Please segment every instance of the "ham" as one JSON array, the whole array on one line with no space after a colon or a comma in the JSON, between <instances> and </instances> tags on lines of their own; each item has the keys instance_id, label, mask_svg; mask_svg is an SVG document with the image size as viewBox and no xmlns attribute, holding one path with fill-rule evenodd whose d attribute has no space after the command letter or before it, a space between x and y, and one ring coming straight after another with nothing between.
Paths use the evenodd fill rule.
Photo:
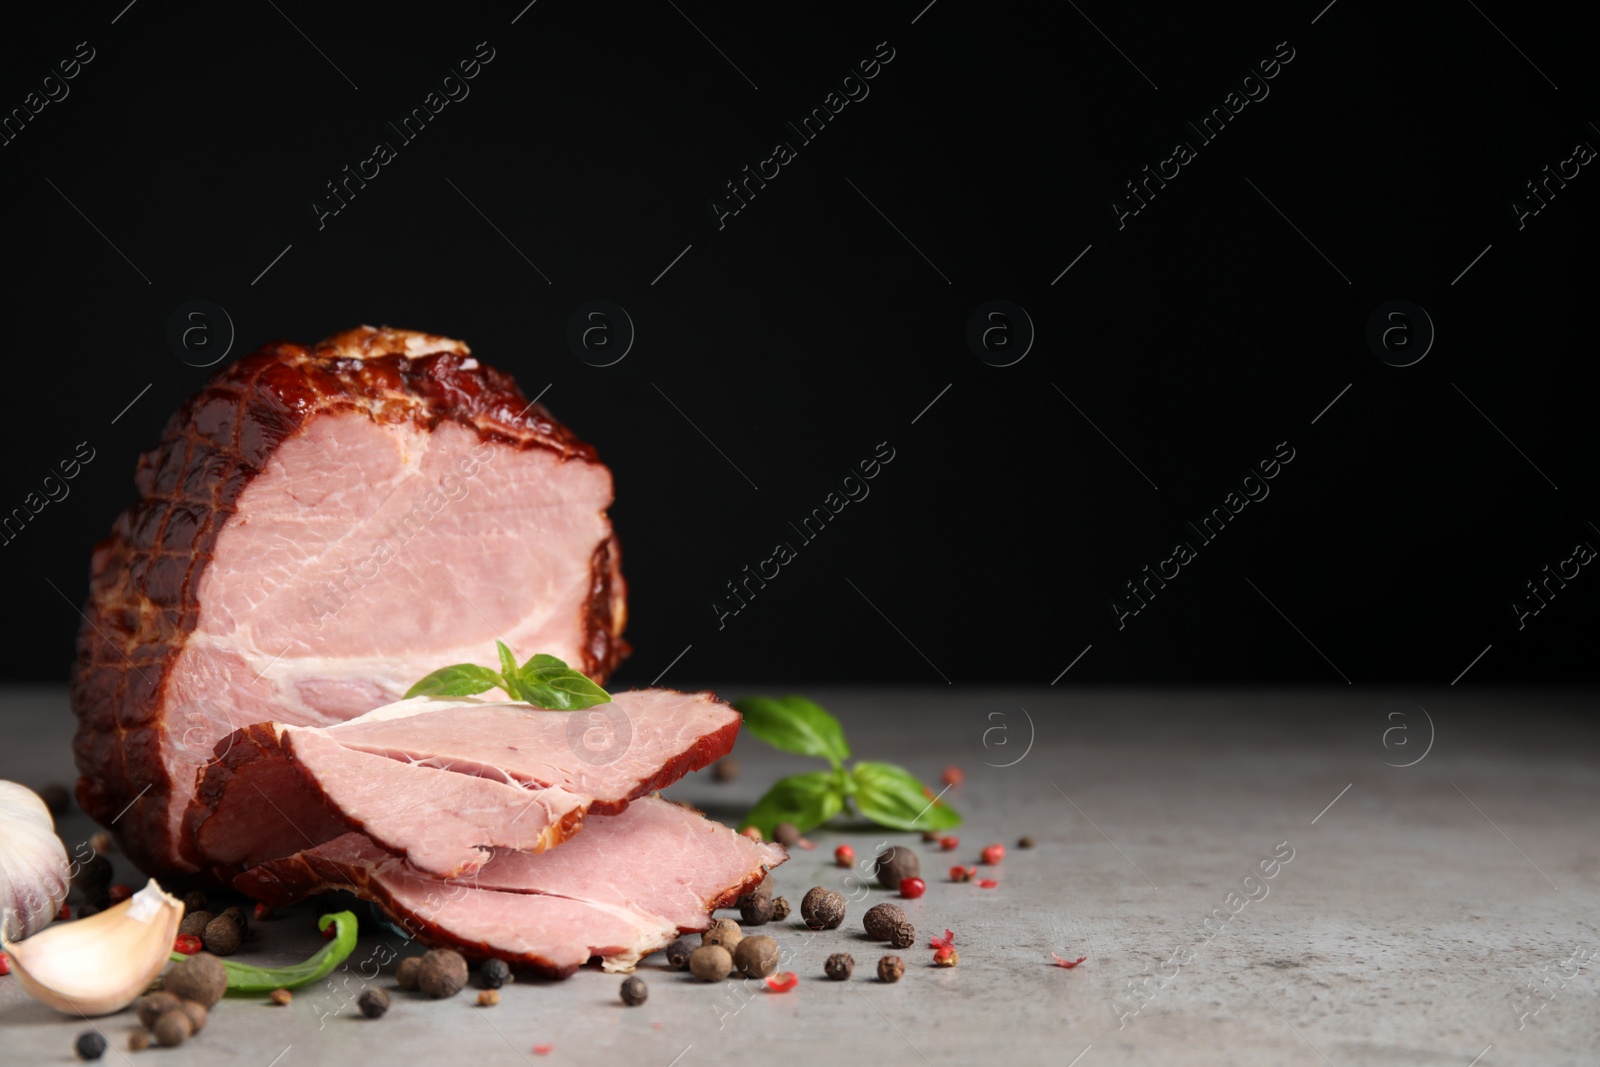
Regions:
<instances>
[{"instance_id":1,"label":"ham","mask_svg":"<svg viewBox=\"0 0 1600 1067\"><path fill-rule=\"evenodd\" d=\"M541 853L576 835L588 815L619 815L634 801L729 753L741 722L737 712L711 694L648 689L613 694L612 701L580 712L544 711L516 703L422 697L399 702L331 727L263 723L242 729L217 745L218 758L205 768L184 825L206 867L223 875L314 846L354 829L422 875L451 879L479 871L495 849Z\"/></svg>"},{"instance_id":2,"label":"ham","mask_svg":"<svg viewBox=\"0 0 1600 1067\"><path fill-rule=\"evenodd\" d=\"M478 662L490 667L496 637L523 656L547 652L601 682L624 656L625 589L607 509L612 500L611 474L587 445L457 340L365 326L311 346L273 343L225 368L171 418L157 446L141 457L134 477L139 496L94 551L71 685L79 802L145 871L163 877L197 871L204 861L184 827L199 768L223 739L254 723L325 728L396 700L421 676L447 663ZM280 767L252 780L263 813L278 805L316 836L336 829L336 820L300 795Z\"/></svg>"},{"instance_id":3,"label":"ham","mask_svg":"<svg viewBox=\"0 0 1600 1067\"><path fill-rule=\"evenodd\" d=\"M677 934L707 929L711 910L731 904L788 857L780 845L754 842L690 809L654 796L636 800L619 814L589 818L581 835L540 854L500 850L470 878L443 881L422 874L360 833L350 833L248 870L234 879L234 888L274 906L292 903L319 892L344 889L380 905L405 933L430 946L453 948L474 960L496 957L551 978L565 977L596 955L608 971L627 971L646 954L665 947Z\"/></svg>"}]
</instances>

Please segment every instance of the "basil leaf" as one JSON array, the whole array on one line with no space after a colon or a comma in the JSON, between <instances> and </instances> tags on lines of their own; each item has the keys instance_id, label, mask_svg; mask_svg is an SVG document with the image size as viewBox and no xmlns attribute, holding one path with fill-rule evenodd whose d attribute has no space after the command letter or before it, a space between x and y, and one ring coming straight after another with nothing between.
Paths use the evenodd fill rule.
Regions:
<instances>
[{"instance_id":1,"label":"basil leaf","mask_svg":"<svg viewBox=\"0 0 1600 1067\"><path fill-rule=\"evenodd\" d=\"M779 749L798 754L825 757L837 769L851 754L840 724L836 718L817 704L800 696L789 696L781 698L753 697L738 701L732 705L743 715L743 726L755 736Z\"/></svg>"},{"instance_id":2,"label":"basil leaf","mask_svg":"<svg viewBox=\"0 0 1600 1067\"><path fill-rule=\"evenodd\" d=\"M322 915L319 921L319 929L326 930L330 923L336 925L335 937L329 943L303 963L277 968L263 968L219 957L227 976L226 994L267 993L278 988L294 988L323 978L350 956L357 943L357 919L350 911ZM173 951L169 957L178 963L190 957Z\"/></svg>"},{"instance_id":3,"label":"basil leaf","mask_svg":"<svg viewBox=\"0 0 1600 1067\"><path fill-rule=\"evenodd\" d=\"M842 809L844 799L835 773L827 771L816 771L789 776L776 782L750 811L741 824L741 828L756 826L766 840L771 840L777 823L788 822L804 832L824 823Z\"/></svg>"},{"instance_id":4,"label":"basil leaf","mask_svg":"<svg viewBox=\"0 0 1600 1067\"><path fill-rule=\"evenodd\" d=\"M610 695L581 672L569 668L536 667L530 671L521 671L507 678L508 691L516 699L546 710L574 711L610 702Z\"/></svg>"},{"instance_id":5,"label":"basil leaf","mask_svg":"<svg viewBox=\"0 0 1600 1067\"><path fill-rule=\"evenodd\" d=\"M406 699L421 695L440 696L461 696L478 694L501 685L501 676L493 670L473 664L459 664L440 669L428 675L410 688L405 695Z\"/></svg>"},{"instance_id":6,"label":"basil leaf","mask_svg":"<svg viewBox=\"0 0 1600 1067\"><path fill-rule=\"evenodd\" d=\"M523 666L522 670L526 672L532 669L545 668L567 668L567 664L558 658L547 654L535 654Z\"/></svg>"},{"instance_id":7,"label":"basil leaf","mask_svg":"<svg viewBox=\"0 0 1600 1067\"><path fill-rule=\"evenodd\" d=\"M883 762L859 761L854 765L855 801L862 815L881 825L904 830L943 830L960 825L962 818L955 810L941 800L932 803L924 793L922 784L901 766Z\"/></svg>"},{"instance_id":8,"label":"basil leaf","mask_svg":"<svg viewBox=\"0 0 1600 1067\"><path fill-rule=\"evenodd\" d=\"M497 639L496 644L502 675L509 677L517 671L517 664L514 656L510 649L501 641Z\"/></svg>"}]
</instances>

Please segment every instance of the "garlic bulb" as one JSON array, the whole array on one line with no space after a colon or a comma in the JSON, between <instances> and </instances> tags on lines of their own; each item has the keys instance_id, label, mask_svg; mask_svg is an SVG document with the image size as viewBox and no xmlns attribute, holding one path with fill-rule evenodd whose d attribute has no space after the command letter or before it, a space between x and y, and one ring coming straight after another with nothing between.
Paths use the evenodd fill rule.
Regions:
<instances>
[{"instance_id":1,"label":"garlic bulb","mask_svg":"<svg viewBox=\"0 0 1600 1067\"><path fill-rule=\"evenodd\" d=\"M121 903L83 919L57 924L19 943L2 942L20 984L30 996L64 1013L90 1016L114 1013L134 1002L168 962L184 909L181 901L167 893L152 879L137 893Z\"/></svg>"},{"instance_id":2,"label":"garlic bulb","mask_svg":"<svg viewBox=\"0 0 1600 1067\"><path fill-rule=\"evenodd\" d=\"M54 920L69 892L71 872L65 846L55 834L53 820L45 803L29 789L14 782L0 780L0 932L6 940L26 938Z\"/></svg>"}]
</instances>

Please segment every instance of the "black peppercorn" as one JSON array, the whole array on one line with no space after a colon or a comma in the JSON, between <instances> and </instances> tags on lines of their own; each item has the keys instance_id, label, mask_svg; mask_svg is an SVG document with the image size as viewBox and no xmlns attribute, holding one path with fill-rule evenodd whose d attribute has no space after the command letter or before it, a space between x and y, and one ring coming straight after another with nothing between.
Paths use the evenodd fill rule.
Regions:
<instances>
[{"instance_id":1,"label":"black peppercorn","mask_svg":"<svg viewBox=\"0 0 1600 1067\"><path fill-rule=\"evenodd\" d=\"M890 903L881 903L868 910L863 919L865 931L872 940L886 941L892 939L895 927L907 920L903 910L897 905Z\"/></svg>"},{"instance_id":2,"label":"black peppercorn","mask_svg":"<svg viewBox=\"0 0 1600 1067\"><path fill-rule=\"evenodd\" d=\"M920 861L914 852L904 847L892 846L878 855L875 864L876 875L879 882L891 890L899 888L903 880L921 876Z\"/></svg>"},{"instance_id":3,"label":"black peppercorn","mask_svg":"<svg viewBox=\"0 0 1600 1067\"><path fill-rule=\"evenodd\" d=\"M852 976L854 964L853 957L847 953L836 953L829 956L825 963L825 973L828 978L837 981L847 980Z\"/></svg>"},{"instance_id":4,"label":"black peppercorn","mask_svg":"<svg viewBox=\"0 0 1600 1067\"><path fill-rule=\"evenodd\" d=\"M365 990L358 999L358 1006L363 1016L373 1019L382 1017L390 1007L391 1000L387 992L381 988L373 987Z\"/></svg>"},{"instance_id":5,"label":"black peppercorn","mask_svg":"<svg viewBox=\"0 0 1600 1067\"><path fill-rule=\"evenodd\" d=\"M648 998L649 993L647 984L640 977L635 976L627 978L620 986L620 995L624 1004L630 1007L642 1005Z\"/></svg>"},{"instance_id":6,"label":"black peppercorn","mask_svg":"<svg viewBox=\"0 0 1600 1067\"><path fill-rule=\"evenodd\" d=\"M666 961L672 970L684 970L688 965L689 957L695 946L684 939L680 938L673 941L665 950Z\"/></svg>"},{"instance_id":7,"label":"black peppercorn","mask_svg":"<svg viewBox=\"0 0 1600 1067\"><path fill-rule=\"evenodd\" d=\"M1024 836L1019 839L1018 848L1029 849L1035 847L1036 842L1032 836Z\"/></svg>"},{"instance_id":8,"label":"black peppercorn","mask_svg":"<svg viewBox=\"0 0 1600 1067\"><path fill-rule=\"evenodd\" d=\"M498 989L513 978L508 964L504 959L494 958L485 962L479 970L479 985L485 989Z\"/></svg>"},{"instance_id":9,"label":"black peppercorn","mask_svg":"<svg viewBox=\"0 0 1600 1067\"><path fill-rule=\"evenodd\" d=\"M889 939L894 948L909 948L915 943L916 935L914 925L909 921L904 921L897 924L894 928Z\"/></svg>"},{"instance_id":10,"label":"black peppercorn","mask_svg":"<svg viewBox=\"0 0 1600 1067\"><path fill-rule=\"evenodd\" d=\"M803 920L808 927L814 930L830 929L837 928L842 922L845 912L845 903L843 897L836 892L817 885L808 891L802 901L801 912Z\"/></svg>"},{"instance_id":11,"label":"black peppercorn","mask_svg":"<svg viewBox=\"0 0 1600 1067\"><path fill-rule=\"evenodd\" d=\"M773 900L773 909L771 917L771 921L780 922L788 918L791 912L791 906L785 897L778 897Z\"/></svg>"},{"instance_id":12,"label":"black peppercorn","mask_svg":"<svg viewBox=\"0 0 1600 1067\"><path fill-rule=\"evenodd\" d=\"M92 1030L81 1033L77 1038L74 1047L78 1058L85 1060L97 1060L102 1057L107 1047L106 1039L99 1032Z\"/></svg>"},{"instance_id":13,"label":"black peppercorn","mask_svg":"<svg viewBox=\"0 0 1600 1067\"><path fill-rule=\"evenodd\" d=\"M881 958L878 964L877 971L880 980L887 983L897 982L903 976L905 969L905 962L900 956L889 955Z\"/></svg>"}]
</instances>

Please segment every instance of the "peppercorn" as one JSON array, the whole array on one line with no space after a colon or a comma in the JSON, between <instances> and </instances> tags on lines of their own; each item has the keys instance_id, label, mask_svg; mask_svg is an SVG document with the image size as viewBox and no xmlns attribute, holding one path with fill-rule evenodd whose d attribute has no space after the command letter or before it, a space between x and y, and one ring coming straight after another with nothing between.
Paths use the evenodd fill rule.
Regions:
<instances>
[{"instance_id":1,"label":"peppercorn","mask_svg":"<svg viewBox=\"0 0 1600 1067\"><path fill-rule=\"evenodd\" d=\"M77 1056L84 1060L97 1060L102 1057L107 1047L107 1043L103 1035L93 1029L80 1034L75 1041L74 1049Z\"/></svg>"},{"instance_id":2,"label":"peppercorn","mask_svg":"<svg viewBox=\"0 0 1600 1067\"><path fill-rule=\"evenodd\" d=\"M206 953L197 953L168 970L164 978L164 989L181 999L195 1001L208 1009L220 1001L227 988L227 972L221 961L214 956Z\"/></svg>"},{"instance_id":3,"label":"peppercorn","mask_svg":"<svg viewBox=\"0 0 1600 1067\"><path fill-rule=\"evenodd\" d=\"M365 1018L376 1019L382 1017L389 1008L391 1001L387 992L380 988L372 987L365 990L358 999L358 1007Z\"/></svg>"},{"instance_id":4,"label":"peppercorn","mask_svg":"<svg viewBox=\"0 0 1600 1067\"><path fill-rule=\"evenodd\" d=\"M914 925L909 921L905 921L896 925L889 939L894 948L909 948L915 943L916 935Z\"/></svg>"},{"instance_id":5,"label":"peppercorn","mask_svg":"<svg viewBox=\"0 0 1600 1067\"><path fill-rule=\"evenodd\" d=\"M853 957L847 953L836 953L829 956L825 963L825 974L830 980L841 981L847 980L852 976L854 964Z\"/></svg>"},{"instance_id":6,"label":"peppercorn","mask_svg":"<svg viewBox=\"0 0 1600 1067\"><path fill-rule=\"evenodd\" d=\"M215 916L210 912L201 910L191 913L185 914L179 925L179 933L198 937L202 936L206 927Z\"/></svg>"},{"instance_id":7,"label":"peppercorn","mask_svg":"<svg viewBox=\"0 0 1600 1067\"><path fill-rule=\"evenodd\" d=\"M1018 840L1018 848L1029 849L1034 848L1036 844L1035 839L1031 836L1025 835Z\"/></svg>"},{"instance_id":8,"label":"peppercorn","mask_svg":"<svg viewBox=\"0 0 1600 1067\"><path fill-rule=\"evenodd\" d=\"M776 971L779 960L779 952L777 942L771 937L764 935L756 935L742 940L734 952L733 959L734 966L740 973L749 978L765 978Z\"/></svg>"},{"instance_id":9,"label":"peppercorn","mask_svg":"<svg viewBox=\"0 0 1600 1067\"><path fill-rule=\"evenodd\" d=\"M272 991L269 995L270 1002L277 1006L286 1006L290 1004L293 998L292 992L286 988L280 987Z\"/></svg>"},{"instance_id":10,"label":"peppercorn","mask_svg":"<svg viewBox=\"0 0 1600 1067\"><path fill-rule=\"evenodd\" d=\"M479 992L477 998L477 1004L481 1007L490 1007L498 1005L500 997L499 992L494 989L487 989Z\"/></svg>"},{"instance_id":11,"label":"peppercorn","mask_svg":"<svg viewBox=\"0 0 1600 1067\"><path fill-rule=\"evenodd\" d=\"M135 1030L129 1034L127 1046L130 1051L141 1051L149 1047L150 1039L148 1033L143 1030Z\"/></svg>"},{"instance_id":12,"label":"peppercorn","mask_svg":"<svg viewBox=\"0 0 1600 1067\"><path fill-rule=\"evenodd\" d=\"M926 887L925 881L919 877L909 877L902 880L899 887L901 897L909 899L915 899L920 897L924 894Z\"/></svg>"},{"instance_id":13,"label":"peppercorn","mask_svg":"<svg viewBox=\"0 0 1600 1067\"><path fill-rule=\"evenodd\" d=\"M900 956L888 955L881 958L877 967L877 972L879 980L886 983L898 982L905 972L905 962Z\"/></svg>"},{"instance_id":14,"label":"peppercorn","mask_svg":"<svg viewBox=\"0 0 1600 1067\"><path fill-rule=\"evenodd\" d=\"M479 983L485 989L498 989L508 982L513 980L509 966L504 959L495 958L486 961L479 970Z\"/></svg>"},{"instance_id":15,"label":"peppercorn","mask_svg":"<svg viewBox=\"0 0 1600 1067\"><path fill-rule=\"evenodd\" d=\"M785 897L778 897L773 900L773 912L771 918L772 921L779 922L786 920L789 916L791 911L791 906Z\"/></svg>"},{"instance_id":16,"label":"peppercorn","mask_svg":"<svg viewBox=\"0 0 1600 1067\"><path fill-rule=\"evenodd\" d=\"M218 915L209 921L201 935L206 950L220 956L232 955L239 947L242 937L239 925L233 918L225 915Z\"/></svg>"},{"instance_id":17,"label":"peppercorn","mask_svg":"<svg viewBox=\"0 0 1600 1067\"><path fill-rule=\"evenodd\" d=\"M721 783L731 782L737 778L739 771L739 764L736 758L730 756L717 760L712 767L712 776L714 781Z\"/></svg>"},{"instance_id":18,"label":"peppercorn","mask_svg":"<svg viewBox=\"0 0 1600 1067\"><path fill-rule=\"evenodd\" d=\"M231 918L239 927L241 938L247 937L249 933L249 917L242 907L235 905L222 910L219 915Z\"/></svg>"},{"instance_id":19,"label":"peppercorn","mask_svg":"<svg viewBox=\"0 0 1600 1067\"><path fill-rule=\"evenodd\" d=\"M728 950L730 954L734 951L743 936L742 931L737 923L729 919L717 919L709 929L702 934L702 945L720 945Z\"/></svg>"},{"instance_id":20,"label":"peppercorn","mask_svg":"<svg viewBox=\"0 0 1600 1067\"><path fill-rule=\"evenodd\" d=\"M835 850L834 856L836 865L840 867L848 868L854 864L855 854L853 847L847 844L841 844Z\"/></svg>"},{"instance_id":21,"label":"peppercorn","mask_svg":"<svg viewBox=\"0 0 1600 1067\"><path fill-rule=\"evenodd\" d=\"M943 771L941 777L942 782L948 787L958 787L964 783L965 775L961 768L952 765L946 767Z\"/></svg>"},{"instance_id":22,"label":"peppercorn","mask_svg":"<svg viewBox=\"0 0 1600 1067\"><path fill-rule=\"evenodd\" d=\"M889 890L898 889L903 879L920 876L920 861L914 852L904 847L892 846L877 856L875 863L875 871L878 881Z\"/></svg>"},{"instance_id":23,"label":"peppercorn","mask_svg":"<svg viewBox=\"0 0 1600 1067\"><path fill-rule=\"evenodd\" d=\"M666 947L665 953L668 964L673 970L683 970L688 966L689 958L694 946L682 938L678 938Z\"/></svg>"},{"instance_id":24,"label":"peppercorn","mask_svg":"<svg viewBox=\"0 0 1600 1067\"><path fill-rule=\"evenodd\" d=\"M421 956L413 956L402 959L396 970L396 983L402 990L415 991L418 987L418 979L421 963Z\"/></svg>"},{"instance_id":25,"label":"peppercorn","mask_svg":"<svg viewBox=\"0 0 1600 1067\"><path fill-rule=\"evenodd\" d=\"M906 921L906 916L900 907L891 903L881 903L869 909L863 919L864 927L869 938L873 940L889 940L892 936L894 928L900 923Z\"/></svg>"},{"instance_id":26,"label":"peppercorn","mask_svg":"<svg viewBox=\"0 0 1600 1067\"><path fill-rule=\"evenodd\" d=\"M770 896L763 894L752 894L741 898L739 905L741 918L744 923L751 925L765 925L773 918L774 902Z\"/></svg>"},{"instance_id":27,"label":"peppercorn","mask_svg":"<svg viewBox=\"0 0 1600 1067\"><path fill-rule=\"evenodd\" d=\"M802 901L801 912L803 920L810 929L817 930L838 928L845 916L845 903L843 897L836 892L817 885L808 891Z\"/></svg>"},{"instance_id":28,"label":"peppercorn","mask_svg":"<svg viewBox=\"0 0 1600 1067\"><path fill-rule=\"evenodd\" d=\"M137 1002L136 1013L141 1025L147 1028L152 1028L157 1020L168 1012L180 1009L182 1001L179 997L170 992L163 991L144 996Z\"/></svg>"},{"instance_id":29,"label":"peppercorn","mask_svg":"<svg viewBox=\"0 0 1600 1067\"><path fill-rule=\"evenodd\" d=\"M953 851L959 847L959 838L955 836L947 836L940 839L940 848L944 851Z\"/></svg>"},{"instance_id":30,"label":"peppercorn","mask_svg":"<svg viewBox=\"0 0 1600 1067\"><path fill-rule=\"evenodd\" d=\"M960 865L955 865L950 870L950 879L954 882L966 882L971 880L975 877L976 869L972 867L964 867Z\"/></svg>"},{"instance_id":31,"label":"peppercorn","mask_svg":"<svg viewBox=\"0 0 1600 1067\"><path fill-rule=\"evenodd\" d=\"M991 844L983 849L981 855L981 862L986 865L995 865L1000 863L1005 855L1005 847L1000 844Z\"/></svg>"},{"instance_id":32,"label":"peppercorn","mask_svg":"<svg viewBox=\"0 0 1600 1067\"><path fill-rule=\"evenodd\" d=\"M418 976L418 989L431 999L442 999L455 996L467 984L468 970L464 957L451 949L433 949L422 956Z\"/></svg>"},{"instance_id":33,"label":"peppercorn","mask_svg":"<svg viewBox=\"0 0 1600 1067\"><path fill-rule=\"evenodd\" d=\"M690 956L689 967L694 976L705 981L719 981L727 977L733 966L732 956L726 948L719 944L705 944L695 949Z\"/></svg>"},{"instance_id":34,"label":"peppercorn","mask_svg":"<svg viewBox=\"0 0 1600 1067\"><path fill-rule=\"evenodd\" d=\"M208 906L208 896L203 890L191 890L185 894L183 900L186 914L206 910Z\"/></svg>"},{"instance_id":35,"label":"peppercorn","mask_svg":"<svg viewBox=\"0 0 1600 1067\"><path fill-rule=\"evenodd\" d=\"M936 832L930 831L924 831L922 834L922 841L925 843L934 843L938 841L940 836Z\"/></svg>"},{"instance_id":36,"label":"peppercorn","mask_svg":"<svg viewBox=\"0 0 1600 1067\"><path fill-rule=\"evenodd\" d=\"M792 847L800 840L801 834L798 828L792 824L787 822L778 824L774 827L773 840L787 847Z\"/></svg>"},{"instance_id":37,"label":"peppercorn","mask_svg":"<svg viewBox=\"0 0 1600 1067\"><path fill-rule=\"evenodd\" d=\"M620 988L620 996L624 1004L631 1007L642 1005L648 998L649 993L647 985L643 979L636 976L632 976L623 981Z\"/></svg>"},{"instance_id":38,"label":"peppercorn","mask_svg":"<svg viewBox=\"0 0 1600 1067\"><path fill-rule=\"evenodd\" d=\"M952 946L946 945L935 951L933 963L937 966L946 967L955 967L959 961L959 956Z\"/></svg>"},{"instance_id":39,"label":"peppercorn","mask_svg":"<svg viewBox=\"0 0 1600 1067\"><path fill-rule=\"evenodd\" d=\"M114 840L109 832L101 830L92 834L89 842L94 852L98 854L107 854L114 848Z\"/></svg>"},{"instance_id":40,"label":"peppercorn","mask_svg":"<svg viewBox=\"0 0 1600 1067\"><path fill-rule=\"evenodd\" d=\"M206 1007L195 1001L189 1000L182 1000L179 1007L190 1020L192 1033L197 1034L203 1030L208 1020L208 1011Z\"/></svg>"},{"instance_id":41,"label":"peppercorn","mask_svg":"<svg viewBox=\"0 0 1600 1067\"><path fill-rule=\"evenodd\" d=\"M156 1041L163 1046L172 1047L180 1045L192 1035L193 1031L189 1017L181 1010L175 1010L162 1015L156 1022L153 1031Z\"/></svg>"}]
</instances>

